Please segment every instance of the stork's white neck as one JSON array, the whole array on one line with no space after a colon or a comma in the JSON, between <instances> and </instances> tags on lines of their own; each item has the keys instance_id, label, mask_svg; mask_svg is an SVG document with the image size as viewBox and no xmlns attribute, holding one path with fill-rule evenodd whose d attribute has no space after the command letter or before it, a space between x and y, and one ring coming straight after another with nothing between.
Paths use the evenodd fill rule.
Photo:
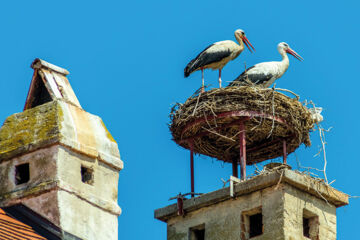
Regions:
<instances>
[{"instance_id":1,"label":"stork's white neck","mask_svg":"<svg viewBox=\"0 0 360 240\"><path fill-rule=\"evenodd\" d=\"M280 62L281 66L282 73L283 73L288 69L289 65L289 59L287 54L285 50L283 49L279 49L279 52L282 57L282 61Z\"/></svg>"},{"instance_id":2,"label":"stork's white neck","mask_svg":"<svg viewBox=\"0 0 360 240\"><path fill-rule=\"evenodd\" d=\"M238 42L240 46L241 52L244 48L244 44L242 38L240 37L236 34L235 33L235 37Z\"/></svg>"}]
</instances>

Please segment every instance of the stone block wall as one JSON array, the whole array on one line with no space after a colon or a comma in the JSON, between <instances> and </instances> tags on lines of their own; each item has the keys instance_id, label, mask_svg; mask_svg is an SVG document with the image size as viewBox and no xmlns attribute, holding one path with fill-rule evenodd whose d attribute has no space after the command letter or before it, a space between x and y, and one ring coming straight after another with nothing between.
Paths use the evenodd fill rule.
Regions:
<instances>
[{"instance_id":1,"label":"stone block wall","mask_svg":"<svg viewBox=\"0 0 360 240\"><path fill-rule=\"evenodd\" d=\"M263 215L263 234L259 236L251 238L255 240L266 239L284 239L284 207L282 199L283 193L282 187L272 187L246 195L215 204L189 213L184 217L180 216L173 218L168 221L168 240L188 240L191 232L189 229L204 224L205 228L205 240L212 240L226 239L239 240L249 239L248 226L245 222L248 214L256 213L260 208Z\"/></svg>"},{"instance_id":2,"label":"stone block wall","mask_svg":"<svg viewBox=\"0 0 360 240\"><path fill-rule=\"evenodd\" d=\"M321 239L336 240L336 208L348 204L348 195L337 190L310 176L286 169L267 172L237 184L234 187L235 197L230 197L230 188L225 188L183 201L184 216L178 216L178 206L175 204L155 210L155 218L167 222L167 240L218 240L222 239L241 240L317 240Z\"/></svg>"}]
</instances>

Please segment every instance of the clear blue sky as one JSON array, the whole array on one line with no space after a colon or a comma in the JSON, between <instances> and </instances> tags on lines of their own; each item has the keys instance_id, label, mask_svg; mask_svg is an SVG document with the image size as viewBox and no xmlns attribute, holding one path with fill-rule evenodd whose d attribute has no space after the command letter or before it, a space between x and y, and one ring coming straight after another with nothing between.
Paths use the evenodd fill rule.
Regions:
<instances>
[{"instance_id":1,"label":"clear blue sky","mask_svg":"<svg viewBox=\"0 0 360 240\"><path fill-rule=\"evenodd\" d=\"M153 218L153 210L169 204L168 198L182 192L189 192L189 153L173 143L167 126L170 108L174 102L182 102L201 85L201 73L196 73L184 80L183 70L188 61L209 44L222 40L234 40L233 31L239 28L245 30L247 36L256 49L255 55L246 50L236 60L229 63L223 70L223 82L230 81L243 71L245 60L248 67L259 62L281 59L275 47L280 41L285 41L306 60L302 63L291 57L289 70L277 83L277 87L290 89L300 95L302 100L308 99L323 107L325 120L322 126L334 128L327 135L328 179L337 181L332 186L351 195L360 195L359 180L360 163L358 153L359 88L359 17L360 1L187 1L47 1L3 1L0 5L1 52L0 67L1 71L0 88L0 122L13 113L22 111L32 74L29 64L37 57L66 68L70 71L69 79L84 109L101 117L118 143L125 168L120 174L119 189L119 204L124 212L119 218L120 239L166 239L166 224ZM205 157L197 157L195 162L196 172L196 191L207 192L223 187L220 178L228 178L231 172L231 166ZM351 199L349 206L338 209L338 240L354 239L359 225L360 199ZM303 166L322 167L322 159L313 157L319 150L319 139L317 132L312 135L313 145L306 149L302 147L296 152ZM207 83L217 87L217 72L207 71L204 77ZM296 168L296 161L292 153L288 162Z\"/></svg>"}]
</instances>

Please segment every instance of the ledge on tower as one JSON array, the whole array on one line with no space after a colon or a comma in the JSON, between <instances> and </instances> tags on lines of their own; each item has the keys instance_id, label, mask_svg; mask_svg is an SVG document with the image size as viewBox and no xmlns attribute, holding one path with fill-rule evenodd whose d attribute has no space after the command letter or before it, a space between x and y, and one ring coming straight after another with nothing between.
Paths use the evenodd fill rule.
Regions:
<instances>
[{"instance_id":1,"label":"ledge on tower","mask_svg":"<svg viewBox=\"0 0 360 240\"><path fill-rule=\"evenodd\" d=\"M182 210L186 215L197 210L224 202L228 200L235 199L233 200L249 197L249 194L260 192L260 195L256 197L262 196L261 192L266 189L271 192L277 190L282 192L282 194L294 194L285 186L289 186L290 189L296 189L313 197L323 202L337 208L343 206L348 205L349 201L349 196L324 183L321 179L314 178L308 175L284 168L283 166L268 170L263 173L252 178L234 185L234 196L230 197L230 187L223 188L219 190L208 193L189 199L184 199L183 202ZM166 222L170 219L178 217L178 204L173 204L166 207L155 210L154 217L159 220ZM264 202L260 199L257 199L257 201ZM299 195L303 197L308 195Z\"/></svg>"}]
</instances>

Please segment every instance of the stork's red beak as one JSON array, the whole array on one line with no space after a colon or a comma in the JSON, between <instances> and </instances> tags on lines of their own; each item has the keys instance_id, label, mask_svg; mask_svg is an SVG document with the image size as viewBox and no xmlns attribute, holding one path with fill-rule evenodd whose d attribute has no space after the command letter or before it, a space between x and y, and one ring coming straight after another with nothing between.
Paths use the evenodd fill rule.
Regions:
<instances>
[{"instance_id":1,"label":"stork's red beak","mask_svg":"<svg viewBox=\"0 0 360 240\"><path fill-rule=\"evenodd\" d=\"M251 48L252 48L255 52L255 50L254 47L252 45L249 40L248 40L246 36L243 36L243 41L251 53L252 51ZM251 47L250 49L250 45Z\"/></svg>"},{"instance_id":2,"label":"stork's red beak","mask_svg":"<svg viewBox=\"0 0 360 240\"><path fill-rule=\"evenodd\" d=\"M292 55L300 61L301 61L305 60L298 54L293 50L290 48L289 48L285 51L288 53Z\"/></svg>"}]
</instances>

